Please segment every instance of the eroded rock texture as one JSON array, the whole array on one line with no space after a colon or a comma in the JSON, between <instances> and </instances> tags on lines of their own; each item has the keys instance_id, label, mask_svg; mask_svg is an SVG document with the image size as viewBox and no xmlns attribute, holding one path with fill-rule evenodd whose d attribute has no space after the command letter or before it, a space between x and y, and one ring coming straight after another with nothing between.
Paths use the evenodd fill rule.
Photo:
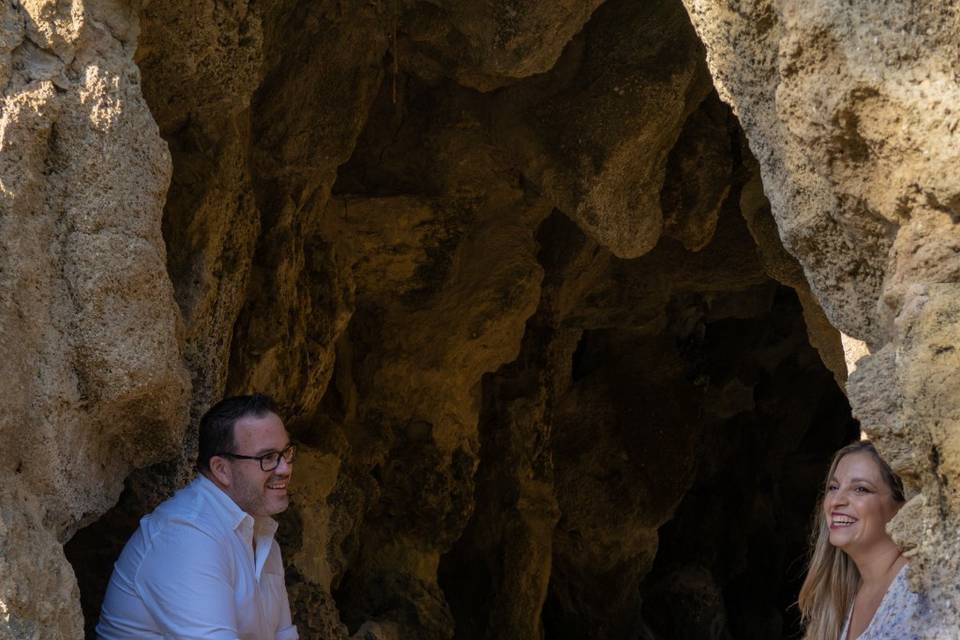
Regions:
<instances>
[{"instance_id":1,"label":"eroded rock texture","mask_svg":"<svg viewBox=\"0 0 960 640\"><path fill-rule=\"evenodd\" d=\"M898 1L876 7L764 2L734 7L704 0L499 2L326 0L215 1L0 0L0 333L11 402L0 423L0 638L77 638L93 627L113 559L139 517L191 477L198 417L222 394L261 390L280 400L303 451L280 534L300 637L358 639L773 638L796 632L793 601L816 487L832 451L857 433L843 390L848 376L838 328L872 347L849 386L855 410L919 493L898 520L897 538L916 550L913 580L936 595L954 583L949 532L960 504L950 489L960 454L953 440L957 253L952 105L956 20L928 3L918 12ZM954 599L937 600L949 623Z\"/></svg>"},{"instance_id":2,"label":"eroded rock texture","mask_svg":"<svg viewBox=\"0 0 960 640\"><path fill-rule=\"evenodd\" d=\"M4 87L0 131L0 375L8 386L8 403L0 418L0 450L3 459L0 495L0 635L27 638L76 638L82 635L76 581L62 551L64 541L114 503L131 469L176 453L181 439L189 387L178 344L178 317L166 268L160 218L170 174L170 157L141 94L140 74L132 59L136 45L137 14L129 7L107 3L9 2L0 3L0 84Z\"/></svg>"},{"instance_id":3,"label":"eroded rock texture","mask_svg":"<svg viewBox=\"0 0 960 640\"><path fill-rule=\"evenodd\" d=\"M960 506L953 487L956 456L957 393L952 385L956 363L955 311L960 300L960 222L955 101L960 90L954 70L958 45L958 9L950 3L891 2L845 5L829 2L768 2L736 3L684 0L694 24L706 44L708 62L722 97L733 106L760 163L764 186L785 245L801 262L812 288L835 328L866 342L873 354L860 362L849 391L855 415L918 494L892 527L899 542L911 551L911 580L930 595L934 604L927 626L931 637L952 637L960 621L955 594L958 543L955 532Z\"/></svg>"}]
</instances>

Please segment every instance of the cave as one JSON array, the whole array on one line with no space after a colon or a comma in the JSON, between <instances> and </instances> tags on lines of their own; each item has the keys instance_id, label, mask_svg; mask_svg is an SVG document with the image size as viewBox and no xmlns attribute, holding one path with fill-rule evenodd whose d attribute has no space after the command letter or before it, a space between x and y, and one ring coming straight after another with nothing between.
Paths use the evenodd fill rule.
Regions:
<instances>
[{"instance_id":1,"label":"cave","mask_svg":"<svg viewBox=\"0 0 960 640\"><path fill-rule=\"evenodd\" d=\"M948 637L956 625L955 478L960 471L957 323L960 312L960 194L954 112L957 10L936 2L917 12L904 0L873 7L720 0L505 0L501 2L324 0L111 2L44 0L0 4L0 76L5 87L0 138L0 372L11 384L10 406L1 420L0 638L91 639L114 560L141 517L193 477L199 416L222 396L259 391L275 397L298 451L289 509L277 518L293 615L301 638L370 640L742 640L802 637L797 601L818 496L834 450L868 435L905 480L910 499L890 527L895 541L910 552L910 585L931 596L930 638Z\"/></svg>"}]
</instances>

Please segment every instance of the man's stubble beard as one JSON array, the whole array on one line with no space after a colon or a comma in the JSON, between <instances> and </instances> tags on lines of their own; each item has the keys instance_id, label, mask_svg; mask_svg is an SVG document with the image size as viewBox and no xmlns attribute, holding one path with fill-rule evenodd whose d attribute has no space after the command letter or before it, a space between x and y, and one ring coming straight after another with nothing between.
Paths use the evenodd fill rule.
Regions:
<instances>
[{"instance_id":1,"label":"man's stubble beard","mask_svg":"<svg viewBox=\"0 0 960 640\"><path fill-rule=\"evenodd\" d=\"M274 497L269 493L273 490L267 489L266 485L282 480L289 481L289 474L285 477L272 474L258 481L241 474L237 476L236 488L234 500L244 511L254 517L272 516L285 511L289 505L289 493L284 493L282 499L278 495Z\"/></svg>"}]
</instances>

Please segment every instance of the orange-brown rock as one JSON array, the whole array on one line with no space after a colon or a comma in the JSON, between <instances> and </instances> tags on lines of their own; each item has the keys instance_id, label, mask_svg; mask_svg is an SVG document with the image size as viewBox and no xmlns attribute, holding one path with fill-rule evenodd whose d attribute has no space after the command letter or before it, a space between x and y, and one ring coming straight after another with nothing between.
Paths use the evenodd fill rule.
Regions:
<instances>
[{"instance_id":1,"label":"orange-brown rock","mask_svg":"<svg viewBox=\"0 0 960 640\"><path fill-rule=\"evenodd\" d=\"M957 51L957 9L949 3L929 3L915 9L912 3L861 4L756 2L745 8L736 3L684 0L694 24L707 47L707 59L720 94L733 107L759 160L764 187L785 246L800 262L813 292L833 326L866 343L872 355L860 360L850 388L852 407L865 429L920 494L891 527L897 539L912 551L911 574L913 583L928 593L936 604L922 625L932 637L948 637L959 622L952 598L955 580L944 577L957 569L955 536L950 535L960 507L953 494L950 468L955 452L943 430L954 421L955 394L936 384L913 385L914 376L940 379L939 366L949 366L949 348L934 362L922 355L950 345L944 326L960 290L960 232L957 205L957 149L953 101L960 90L951 66Z\"/></svg>"},{"instance_id":2,"label":"orange-brown rock","mask_svg":"<svg viewBox=\"0 0 960 640\"><path fill-rule=\"evenodd\" d=\"M138 16L128 7L78 4L72 9L54 1L0 4L0 77L3 87L0 130L0 374L9 387L8 404L0 419L0 451L3 457L0 496L0 636L9 637L80 638L82 628L75 577L63 554L62 543L116 502L125 476L134 468L176 454L186 422L189 382L181 357L178 315L166 266L160 219L170 175L170 157L140 92L140 72L132 61Z\"/></svg>"},{"instance_id":3,"label":"orange-brown rock","mask_svg":"<svg viewBox=\"0 0 960 640\"><path fill-rule=\"evenodd\" d=\"M931 638L955 627L954 608L957 446L954 440L958 257L955 116L956 13L944 4L686 0L415 1L315 0L121 2L114 0L0 1L0 374L11 383L0 431L0 638L74 638L91 631L113 559L139 517L192 476L198 418L219 396L257 389L276 396L302 452L280 534L296 622L303 638L507 640L790 636L799 629L791 604L816 492L831 451L859 433L843 392L848 373L839 331L870 349L848 382L853 410L917 493L892 526L894 536L911 551L912 581L937 601Z\"/></svg>"}]
</instances>

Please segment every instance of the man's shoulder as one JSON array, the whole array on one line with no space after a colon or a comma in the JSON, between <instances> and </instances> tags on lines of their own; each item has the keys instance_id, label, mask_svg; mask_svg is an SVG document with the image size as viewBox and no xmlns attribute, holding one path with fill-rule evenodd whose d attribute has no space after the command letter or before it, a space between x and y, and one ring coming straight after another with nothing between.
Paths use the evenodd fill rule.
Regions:
<instances>
[{"instance_id":1,"label":"man's shoulder","mask_svg":"<svg viewBox=\"0 0 960 640\"><path fill-rule=\"evenodd\" d=\"M202 477L198 477L162 503L151 513L141 520L141 526L146 527L155 532L161 529L171 528L193 530L208 536L219 537L223 532L225 526L215 505L202 485Z\"/></svg>"},{"instance_id":2,"label":"man's shoulder","mask_svg":"<svg viewBox=\"0 0 960 640\"><path fill-rule=\"evenodd\" d=\"M227 572L231 571L232 561L229 540L229 533L212 512L203 496L188 485L140 520L139 527L128 541L116 563L113 580L128 583L131 590L135 585L167 583L167 575L181 575L212 564Z\"/></svg>"}]
</instances>

